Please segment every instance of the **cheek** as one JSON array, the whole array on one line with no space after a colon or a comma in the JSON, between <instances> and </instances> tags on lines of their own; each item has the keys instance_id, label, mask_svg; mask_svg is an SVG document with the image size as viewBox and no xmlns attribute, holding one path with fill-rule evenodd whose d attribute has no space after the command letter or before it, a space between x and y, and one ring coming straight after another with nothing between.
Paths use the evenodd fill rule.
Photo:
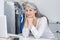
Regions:
<instances>
[{"instance_id":1,"label":"cheek","mask_svg":"<svg viewBox=\"0 0 60 40\"><path fill-rule=\"evenodd\" d=\"M33 15L35 15L35 12L33 11L30 13Z\"/></svg>"},{"instance_id":2,"label":"cheek","mask_svg":"<svg viewBox=\"0 0 60 40\"><path fill-rule=\"evenodd\" d=\"M27 13L25 13L25 16L27 16Z\"/></svg>"},{"instance_id":3,"label":"cheek","mask_svg":"<svg viewBox=\"0 0 60 40\"><path fill-rule=\"evenodd\" d=\"M27 14L26 10L25 12L25 16Z\"/></svg>"}]
</instances>

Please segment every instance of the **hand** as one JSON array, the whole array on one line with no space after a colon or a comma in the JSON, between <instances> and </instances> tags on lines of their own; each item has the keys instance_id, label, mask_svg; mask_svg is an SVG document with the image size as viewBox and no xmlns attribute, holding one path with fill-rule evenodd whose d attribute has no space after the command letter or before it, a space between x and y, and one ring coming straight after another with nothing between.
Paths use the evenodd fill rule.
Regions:
<instances>
[{"instance_id":1,"label":"hand","mask_svg":"<svg viewBox=\"0 0 60 40\"><path fill-rule=\"evenodd\" d=\"M33 24L33 18L27 18L28 24L30 24L28 25Z\"/></svg>"},{"instance_id":2,"label":"hand","mask_svg":"<svg viewBox=\"0 0 60 40\"><path fill-rule=\"evenodd\" d=\"M11 36L8 36L7 40L11 40Z\"/></svg>"},{"instance_id":3,"label":"hand","mask_svg":"<svg viewBox=\"0 0 60 40\"><path fill-rule=\"evenodd\" d=\"M31 29L33 25L33 18L27 18L28 24L30 27Z\"/></svg>"}]
</instances>

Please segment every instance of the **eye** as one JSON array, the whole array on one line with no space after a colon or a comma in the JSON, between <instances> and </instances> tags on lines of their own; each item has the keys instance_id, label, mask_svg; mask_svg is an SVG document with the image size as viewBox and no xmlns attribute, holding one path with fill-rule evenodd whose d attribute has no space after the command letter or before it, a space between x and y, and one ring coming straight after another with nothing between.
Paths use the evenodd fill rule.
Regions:
<instances>
[{"instance_id":1,"label":"eye","mask_svg":"<svg viewBox=\"0 0 60 40\"><path fill-rule=\"evenodd\" d=\"M28 10L24 10L27 12L28 12Z\"/></svg>"},{"instance_id":2,"label":"eye","mask_svg":"<svg viewBox=\"0 0 60 40\"><path fill-rule=\"evenodd\" d=\"M31 9L28 11L33 11Z\"/></svg>"}]
</instances>

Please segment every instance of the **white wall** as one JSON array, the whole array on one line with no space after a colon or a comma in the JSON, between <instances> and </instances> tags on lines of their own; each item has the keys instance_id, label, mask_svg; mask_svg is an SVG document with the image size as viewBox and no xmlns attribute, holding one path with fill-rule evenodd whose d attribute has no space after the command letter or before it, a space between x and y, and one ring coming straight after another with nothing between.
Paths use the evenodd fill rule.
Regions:
<instances>
[{"instance_id":1,"label":"white wall","mask_svg":"<svg viewBox=\"0 0 60 40\"><path fill-rule=\"evenodd\" d=\"M60 23L60 10L59 12L60 8L60 5L59 4L60 0L41 0L40 3L40 9L39 10L49 18L50 22L55 22L59 21Z\"/></svg>"},{"instance_id":2,"label":"white wall","mask_svg":"<svg viewBox=\"0 0 60 40\"><path fill-rule=\"evenodd\" d=\"M0 0L0 15L3 15L4 13L4 0Z\"/></svg>"},{"instance_id":3,"label":"white wall","mask_svg":"<svg viewBox=\"0 0 60 40\"><path fill-rule=\"evenodd\" d=\"M58 22L56 21L60 22L60 0L28 0L26 1L32 2L37 5L37 6L41 13L45 14L49 19L50 22Z\"/></svg>"}]
</instances>

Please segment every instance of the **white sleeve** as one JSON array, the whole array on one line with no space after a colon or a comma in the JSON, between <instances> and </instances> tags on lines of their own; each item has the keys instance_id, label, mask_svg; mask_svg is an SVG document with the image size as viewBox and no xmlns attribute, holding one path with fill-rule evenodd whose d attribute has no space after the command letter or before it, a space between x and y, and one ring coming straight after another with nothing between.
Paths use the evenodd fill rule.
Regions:
<instances>
[{"instance_id":1,"label":"white sleeve","mask_svg":"<svg viewBox=\"0 0 60 40\"><path fill-rule=\"evenodd\" d=\"M40 38L44 32L45 29L47 25L47 20L44 16L39 22L37 26L39 27L38 30L33 26L31 30L31 31L35 38Z\"/></svg>"},{"instance_id":2,"label":"white sleeve","mask_svg":"<svg viewBox=\"0 0 60 40\"><path fill-rule=\"evenodd\" d=\"M28 37L29 35L29 28L25 27L24 26L22 33L22 34L24 37Z\"/></svg>"}]
</instances>

